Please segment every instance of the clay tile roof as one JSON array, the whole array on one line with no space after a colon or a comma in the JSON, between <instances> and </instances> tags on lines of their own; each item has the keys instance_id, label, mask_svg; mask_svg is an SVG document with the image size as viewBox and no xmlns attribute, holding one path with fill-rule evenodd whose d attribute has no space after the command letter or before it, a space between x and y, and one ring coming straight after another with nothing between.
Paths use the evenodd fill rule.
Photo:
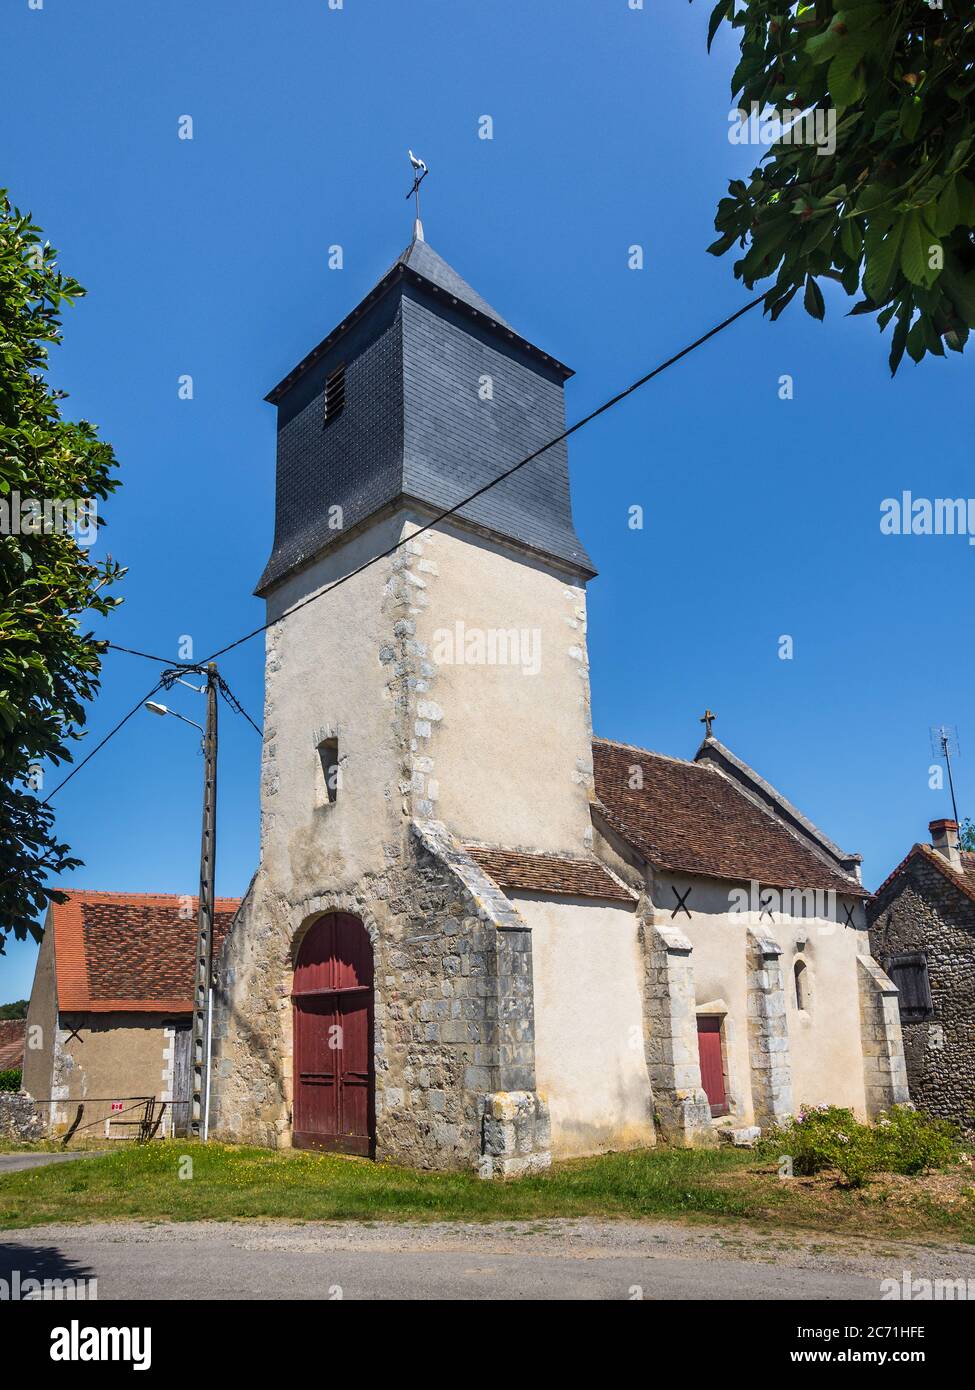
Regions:
<instances>
[{"instance_id":1,"label":"clay tile roof","mask_svg":"<svg viewBox=\"0 0 975 1390\"><path fill-rule=\"evenodd\" d=\"M848 896L869 896L859 883L830 866L782 822L738 789L729 778L706 763L693 763L598 738L593 744L595 792L605 811L608 823L654 867L671 871L759 883L772 887L833 890ZM642 768L642 786L633 787L635 766Z\"/></svg>"},{"instance_id":2,"label":"clay tile roof","mask_svg":"<svg viewBox=\"0 0 975 1390\"><path fill-rule=\"evenodd\" d=\"M553 854L527 852L467 844L464 849L486 873L501 887L551 894L621 900L631 904L637 898L595 858L575 858Z\"/></svg>"},{"instance_id":3,"label":"clay tile roof","mask_svg":"<svg viewBox=\"0 0 975 1390\"><path fill-rule=\"evenodd\" d=\"M59 1008L66 1012L104 1012L127 1011L171 1013L191 1012L193 995L197 899L177 895L118 893L71 890L65 903L52 905L58 999ZM240 899L218 898L215 903L214 954L220 951Z\"/></svg>"},{"instance_id":4,"label":"clay tile roof","mask_svg":"<svg viewBox=\"0 0 975 1390\"><path fill-rule=\"evenodd\" d=\"M0 1020L0 1070L22 1070L24 1055L26 1028L26 1019L15 1019L11 1020Z\"/></svg>"},{"instance_id":5,"label":"clay tile roof","mask_svg":"<svg viewBox=\"0 0 975 1390\"><path fill-rule=\"evenodd\" d=\"M975 901L975 852L961 851L961 871L956 871L936 849L928 843L916 843L875 892L873 898L875 903L901 874L916 855L922 856L940 872L943 876L972 901Z\"/></svg>"}]
</instances>

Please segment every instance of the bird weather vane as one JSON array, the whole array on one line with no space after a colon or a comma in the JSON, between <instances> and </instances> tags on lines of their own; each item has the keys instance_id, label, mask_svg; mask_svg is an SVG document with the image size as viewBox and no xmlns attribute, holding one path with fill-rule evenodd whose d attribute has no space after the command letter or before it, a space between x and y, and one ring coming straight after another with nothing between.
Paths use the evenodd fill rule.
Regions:
<instances>
[{"instance_id":1,"label":"bird weather vane","mask_svg":"<svg viewBox=\"0 0 975 1390\"><path fill-rule=\"evenodd\" d=\"M410 162L414 172L414 181L412 187L406 196L407 200L415 196L416 217L415 224L415 235L419 240L423 240L423 232L420 211L420 186L429 171L424 161L415 156L411 148L408 152Z\"/></svg>"}]
</instances>

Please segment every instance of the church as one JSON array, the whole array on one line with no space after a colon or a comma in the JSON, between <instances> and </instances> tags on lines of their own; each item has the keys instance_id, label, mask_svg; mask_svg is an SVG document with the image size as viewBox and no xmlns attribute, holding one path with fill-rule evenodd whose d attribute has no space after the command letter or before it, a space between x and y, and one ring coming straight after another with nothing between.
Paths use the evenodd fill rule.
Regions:
<instances>
[{"instance_id":1,"label":"church","mask_svg":"<svg viewBox=\"0 0 975 1390\"><path fill-rule=\"evenodd\" d=\"M585 595L596 571L573 522L565 440L564 388L571 369L519 333L426 243L419 220L412 243L357 307L268 394L278 413L274 546L256 590L268 607L260 863L217 960L210 1090L211 1135L231 1141L334 1150L503 1178L539 1170L557 1158L668 1143L746 1142L810 1104L838 1103L868 1118L908 1098L896 989L870 955L858 855L844 852L713 734L709 711L700 748L686 761L592 735Z\"/></svg>"}]
</instances>

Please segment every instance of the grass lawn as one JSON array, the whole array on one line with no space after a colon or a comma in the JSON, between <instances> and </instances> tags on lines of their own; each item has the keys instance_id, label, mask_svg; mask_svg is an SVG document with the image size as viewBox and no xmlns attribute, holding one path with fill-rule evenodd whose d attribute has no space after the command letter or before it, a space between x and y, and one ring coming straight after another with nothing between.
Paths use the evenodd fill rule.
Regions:
<instances>
[{"instance_id":1,"label":"grass lawn","mask_svg":"<svg viewBox=\"0 0 975 1390\"><path fill-rule=\"evenodd\" d=\"M429 1173L346 1157L169 1140L142 1147L125 1145L106 1156L0 1175L0 1227L27 1227L48 1222L278 1218L293 1220L517 1220L591 1216L745 1222L763 1227L826 1230L838 1234L975 1241L975 1189L971 1170L956 1168L918 1178L877 1176L862 1190L843 1189L830 1175L782 1180L777 1176L775 1156L757 1151L656 1149L560 1163L541 1176L503 1183L482 1181L467 1173ZM183 1156L192 1158L192 1178L179 1177Z\"/></svg>"}]
</instances>

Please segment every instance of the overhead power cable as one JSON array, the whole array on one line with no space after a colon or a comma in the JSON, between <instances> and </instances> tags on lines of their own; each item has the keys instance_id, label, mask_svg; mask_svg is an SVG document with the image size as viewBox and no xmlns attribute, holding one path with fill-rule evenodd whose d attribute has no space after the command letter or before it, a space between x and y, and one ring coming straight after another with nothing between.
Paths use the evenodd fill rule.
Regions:
<instances>
[{"instance_id":1,"label":"overhead power cable","mask_svg":"<svg viewBox=\"0 0 975 1390\"><path fill-rule=\"evenodd\" d=\"M764 301L764 295L751 300L734 313L613 396L558 435L451 507L441 512L417 530L371 558L325 588L309 596L280 616L265 623L213 652L203 663L172 663L168 658L107 642L107 648L166 664L172 671L200 670L208 663L267 631L272 626L331 592L452 516L552 448L565 441L595 419L604 414L666 370L703 345ZM74 777L166 682L162 679L51 792L47 803ZM263 736L260 728L238 702L221 677L220 688L228 702Z\"/></svg>"},{"instance_id":2,"label":"overhead power cable","mask_svg":"<svg viewBox=\"0 0 975 1390\"><path fill-rule=\"evenodd\" d=\"M105 736L70 772L51 792L42 804L48 804L53 798L122 728L159 690L171 688L174 678L185 668L179 667L165 673L163 677ZM242 715L258 734L263 737L262 730L246 711L223 678L218 676L219 688L227 701L235 711ZM191 670L200 668L194 665Z\"/></svg>"},{"instance_id":3,"label":"overhead power cable","mask_svg":"<svg viewBox=\"0 0 975 1390\"><path fill-rule=\"evenodd\" d=\"M347 582L452 516L552 448L563 442L591 422L624 400L663 372L694 351L764 301L764 296L758 296L744 306L566 429L560 434L485 484L453 506L444 510L418 529L349 572L325 588L299 602L278 617L267 622L213 652L206 660L214 660L266 631L271 627Z\"/></svg>"},{"instance_id":4,"label":"overhead power cable","mask_svg":"<svg viewBox=\"0 0 975 1390\"><path fill-rule=\"evenodd\" d=\"M263 731L247 712L233 693L224 678L218 674L217 679L218 687L221 693L234 710L243 716L263 740Z\"/></svg>"},{"instance_id":5,"label":"overhead power cable","mask_svg":"<svg viewBox=\"0 0 975 1390\"><path fill-rule=\"evenodd\" d=\"M42 804L47 805L53 798L122 728L142 707L146 701L150 700L163 686L163 682L159 681L114 727L79 763L74 766L69 774L55 787Z\"/></svg>"},{"instance_id":6,"label":"overhead power cable","mask_svg":"<svg viewBox=\"0 0 975 1390\"><path fill-rule=\"evenodd\" d=\"M110 641L102 641L98 644L108 649L136 656L157 662L169 667L174 665L171 658L165 657L119 645ZM174 663L178 665L183 663Z\"/></svg>"}]
</instances>

